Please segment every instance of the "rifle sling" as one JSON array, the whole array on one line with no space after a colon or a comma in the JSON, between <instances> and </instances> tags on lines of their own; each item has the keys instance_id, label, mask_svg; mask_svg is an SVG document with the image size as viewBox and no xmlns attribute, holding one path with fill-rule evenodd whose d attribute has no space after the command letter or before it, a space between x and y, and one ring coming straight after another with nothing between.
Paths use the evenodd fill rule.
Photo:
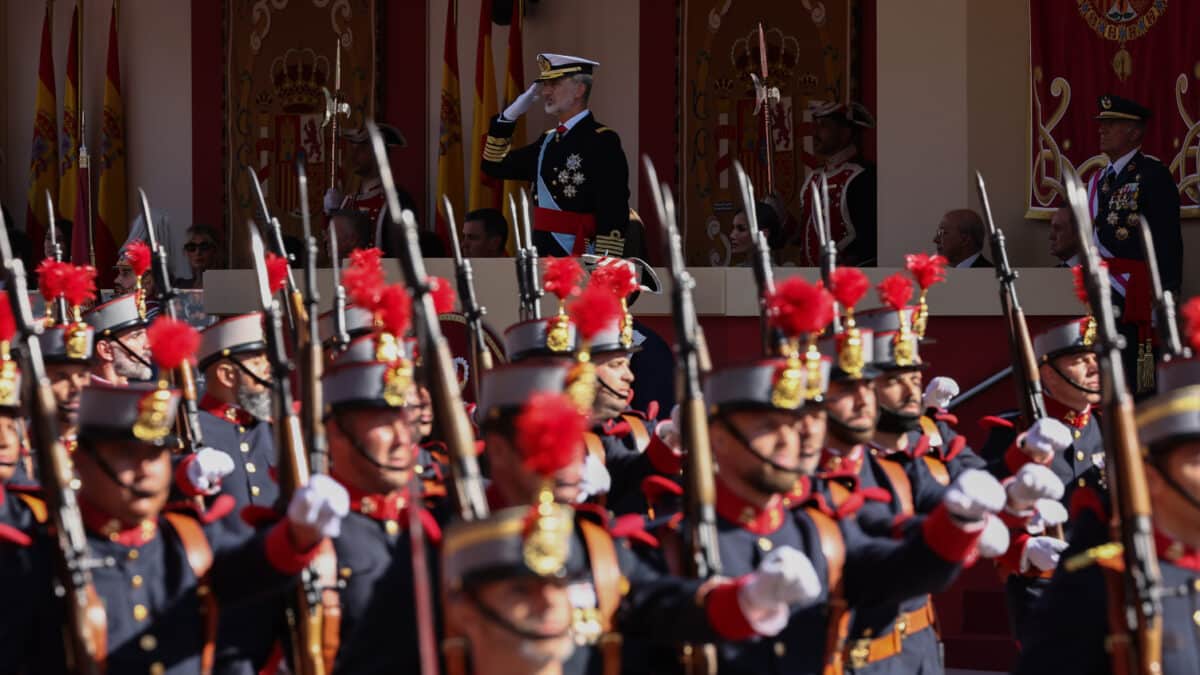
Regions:
<instances>
[{"instance_id":1,"label":"rifle sling","mask_svg":"<svg viewBox=\"0 0 1200 675\"><path fill-rule=\"evenodd\" d=\"M219 614L215 595L212 591L209 575L213 561L213 550L200 524L191 517L177 513L167 512L163 515L179 537L184 549L188 563L197 580L196 595L199 601L203 629L201 659L201 672L207 674L212 672L214 661Z\"/></svg>"},{"instance_id":2,"label":"rifle sling","mask_svg":"<svg viewBox=\"0 0 1200 675\"><path fill-rule=\"evenodd\" d=\"M613 620L621 600L622 576L617 557L616 546L612 538L604 528L588 520L576 519L589 557L593 581L598 601L598 608L602 634L599 645L603 660L603 675L619 675L621 671L621 653L622 637L615 629Z\"/></svg>"}]
</instances>

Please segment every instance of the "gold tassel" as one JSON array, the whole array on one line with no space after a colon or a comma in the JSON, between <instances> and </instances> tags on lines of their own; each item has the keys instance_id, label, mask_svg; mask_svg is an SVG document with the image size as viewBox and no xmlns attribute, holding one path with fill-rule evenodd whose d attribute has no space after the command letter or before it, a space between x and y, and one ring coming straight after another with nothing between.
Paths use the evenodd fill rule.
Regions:
<instances>
[{"instance_id":1,"label":"gold tassel","mask_svg":"<svg viewBox=\"0 0 1200 675\"><path fill-rule=\"evenodd\" d=\"M913 329L919 339L924 339L926 330L928 316L927 289L921 289L919 297L919 304L917 312L913 320Z\"/></svg>"},{"instance_id":2,"label":"gold tassel","mask_svg":"<svg viewBox=\"0 0 1200 675\"><path fill-rule=\"evenodd\" d=\"M622 316L620 336L620 342L623 347L629 350L633 345L633 317L629 311L626 298L621 298L620 303L622 312Z\"/></svg>"},{"instance_id":3,"label":"gold tassel","mask_svg":"<svg viewBox=\"0 0 1200 675\"><path fill-rule=\"evenodd\" d=\"M817 346L817 334L813 333L809 337L808 345L805 357L806 367L806 389L805 394L806 400L812 401L820 399L822 395L821 386L821 355Z\"/></svg>"},{"instance_id":4,"label":"gold tassel","mask_svg":"<svg viewBox=\"0 0 1200 675\"><path fill-rule=\"evenodd\" d=\"M856 379L860 377L864 366L861 332L857 327L854 317L854 311L852 307L846 307L844 334L841 338L842 342L838 349L838 367L852 378Z\"/></svg>"},{"instance_id":5,"label":"gold tassel","mask_svg":"<svg viewBox=\"0 0 1200 675\"><path fill-rule=\"evenodd\" d=\"M564 304L560 301L558 314L553 320L547 331L546 338L546 345L549 350L556 353L569 351L570 347L569 317L566 315Z\"/></svg>"},{"instance_id":6,"label":"gold tassel","mask_svg":"<svg viewBox=\"0 0 1200 675\"><path fill-rule=\"evenodd\" d=\"M1145 393L1155 390L1155 365L1152 344L1150 340L1146 340L1139 344L1139 350L1137 364L1137 383L1138 381L1137 393Z\"/></svg>"},{"instance_id":7,"label":"gold tassel","mask_svg":"<svg viewBox=\"0 0 1200 675\"><path fill-rule=\"evenodd\" d=\"M784 367L776 376L772 386L771 403L777 408L791 410L799 407L804 400L802 389L805 374L804 369L805 365L799 357L799 346L794 338L788 341L786 351L786 359Z\"/></svg>"},{"instance_id":8,"label":"gold tassel","mask_svg":"<svg viewBox=\"0 0 1200 675\"><path fill-rule=\"evenodd\" d=\"M566 394L581 412L590 414L594 403L597 385L597 377L594 364L590 360L590 345L583 343L580 347L575 363L567 374Z\"/></svg>"}]
</instances>

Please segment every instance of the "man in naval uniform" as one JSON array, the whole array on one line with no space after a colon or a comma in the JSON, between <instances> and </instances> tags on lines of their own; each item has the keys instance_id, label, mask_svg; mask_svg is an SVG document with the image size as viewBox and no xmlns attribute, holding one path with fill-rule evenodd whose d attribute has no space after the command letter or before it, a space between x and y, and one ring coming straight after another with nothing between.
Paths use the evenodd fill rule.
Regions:
<instances>
[{"instance_id":1,"label":"man in naval uniform","mask_svg":"<svg viewBox=\"0 0 1200 675\"><path fill-rule=\"evenodd\" d=\"M628 164L617 132L600 124L587 107L592 88L593 71L600 64L583 58L553 54L538 54L540 74L534 84L491 122L482 159L482 171L495 179L535 181L534 242L542 256L560 256L594 252L622 256L629 217ZM556 126L529 145L513 150L511 145L517 119L528 111L539 96L544 99L544 112L556 118Z\"/></svg>"},{"instance_id":2,"label":"man in naval uniform","mask_svg":"<svg viewBox=\"0 0 1200 675\"><path fill-rule=\"evenodd\" d=\"M1158 160L1142 153L1141 148L1151 111L1132 100L1106 95L1098 100L1098 113L1100 149L1108 159L1108 166L1092 175L1088 187L1098 249L1108 264L1115 302L1121 309L1119 329L1126 340L1123 359L1131 389L1139 394L1153 390L1153 363L1150 283L1138 225L1139 216L1144 216L1149 223L1156 249L1156 258L1164 289L1178 295L1182 280L1183 244L1179 219L1180 201L1176 183L1169 169Z\"/></svg>"},{"instance_id":3,"label":"man in naval uniform","mask_svg":"<svg viewBox=\"0 0 1200 675\"><path fill-rule=\"evenodd\" d=\"M360 179L359 190L353 194L344 196L336 187L328 188L322 200L327 216L340 209L356 210L365 213L372 224L370 241L362 242L364 248L374 246L383 250L386 257L396 257L399 251L401 234L397 228L392 227L385 215L385 197L379 171L370 143L370 138L366 128L347 129L341 136L349 143L348 157L351 169ZM379 124L379 131L387 148L404 148L407 144L401 132L391 125ZM416 212L416 201L402 188L397 186L401 207ZM341 255L348 255L350 251L341 251Z\"/></svg>"},{"instance_id":4,"label":"man in naval uniform","mask_svg":"<svg viewBox=\"0 0 1200 675\"><path fill-rule=\"evenodd\" d=\"M800 193L802 230L799 234L804 266L820 266L821 250L811 200L811 182L824 173L829 186L829 223L830 235L838 250L838 263L847 266L874 266L876 259L876 167L861 156L861 137L864 130L874 128L875 120L861 103L826 103L814 108L814 151L825 159L823 166L811 172Z\"/></svg>"}]
</instances>

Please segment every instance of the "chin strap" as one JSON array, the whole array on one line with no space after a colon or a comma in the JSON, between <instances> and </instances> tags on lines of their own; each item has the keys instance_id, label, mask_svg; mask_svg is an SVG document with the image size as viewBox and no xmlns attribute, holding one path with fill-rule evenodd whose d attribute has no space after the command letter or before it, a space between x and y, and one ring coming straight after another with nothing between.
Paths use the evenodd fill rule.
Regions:
<instances>
[{"instance_id":1,"label":"chin strap","mask_svg":"<svg viewBox=\"0 0 1200 675\"><path fill-rule=\"evenodd\" d=\"M1155 455L1151 460L1166 484L1170 487L1181 497L1193 507L1198 512L1200 512L1200 500L1186 490L1169 474L1165 465L1165 456L1159 455Z\"/></svg>"},{"instance_id":2,"label":"chin strap","mask_svg":"<svg viewBox=\"0 0 1200 675\"><path fill-rule=\"evenodd\" d=\"M405 471L413 468L417 460L417 455L415 454L412 462L406 465L395 465L383 463L370 456L366 450L352 434L347 431L347 425L343 424L344 418L341 414L335 413L334 418L339 428L347 439L354 450L356 450L361 457L371 464L380 469L388 471Z\"/></svg>"},{"instance_id":3,"label":"chin strap","mask_svg":"<svg viewBox=\"0 0 1200 675\"><path fill-rule=\"evenodd\" d=\"M827 409L826 414L828 431L837 438L847 443L854 444L861 443L868 439L864 436L873 430L871 429L860 430L853 427Z\"/></svg>"},{"instance_id":4,"label":"chin strap","mask_svg":"<svg viewBox=\"0 0 1200 675\"><path fill-rule=\"evenodd\" d=\"M787 467L783 466L769 458L754 450L748 438L723 414L718 414L715 418L738 443L742 447L753 456L776 469L784 472L798 475L804 472L798 467Z\"/></svg>"},{"instance_id":5,"label":"chin strap","mask_svg":"<svg viewBox=\"0 0 1200 675\"><path fill-rule=\"evenodd\" d=\"M247 367L239 360L231 357L225 359L232 363L240 370L249 377L256 383L261 386L268 389L272 387L272 382L269 381L262 378L256 374Z\"/></svg>"},{"instance_id":6,"label":"chin strap","mask_svg":"<svg viewBox=\"0 0 1200 675\"><path fill-rule=\"evenodd\" d=\"M1054 362L1051 360L1046 363L1057 375L1075 389L1088 394L1096 395L1102 393L1100 389L1094 389L1085 387L1077 382L1072 378L1062 372Z\"/></svg>"},{"instance_id":7,"label":"chin strap","mask_svg":"<svg viewBox=\"0 0 1200 675\"><path fill-rule=\"evenodd\" d=\"M469 599L488 620L505 630L525 640L542 641L561 638L570 634L570 628L554 634L545 634L522 629L500 615L480 599L474 590L469 590L466 594Z\"/></svg>"},{"instance_id":8,"label":"chin strap","mask_svg":"<svg viewBox=\"0 0 1200 675\"><path fill-rule=\"evenodd\" d=\"M124 351L133 359L140 364L154 371L154 365L151 363L141 355L137 353L129 347L118 337L115 337L111 340Z\"/></svg>"},{"instance_id":9,"label":"chin strap","mask_svg":"<svg viewBox=\"0 0 1200 675\"><path fill-rule=\"evenodd\" d=\"M887 433L906 433L920 429L920 415L904 413L879 405L880 415L876 426L877 430Z\"/></svg>"},{"instance_id":10,"label":"chin strap","mask_svg":"<svg viewBox=\"0 0 1200 675\"><path fill-rule=\"evenodd\" d=\"M80 445L96 463L104 474L114 483L118 486L131 492L136 498L147 499L156 496L155 493L143 491L138 489L132 485L124 482L118 477L115 471L107 461L103 459L90 443L85 442L81 442Z\"/></svg>"}]
</instances>

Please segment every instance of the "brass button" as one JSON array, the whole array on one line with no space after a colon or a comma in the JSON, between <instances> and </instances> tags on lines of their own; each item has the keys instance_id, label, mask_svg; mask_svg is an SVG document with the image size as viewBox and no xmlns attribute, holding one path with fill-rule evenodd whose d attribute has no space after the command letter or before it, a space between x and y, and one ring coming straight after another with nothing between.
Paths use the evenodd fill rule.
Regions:
<instances>
[{"instance_id":1,"label":"brass button","mask_svg":"<svg viewBox=\"0 0 1200 675\"><path fill-rule=\"evenodd\" d=\"M773 547L773 543L768 539L764 537L760 537L757 542L758 546L763 552L767 552L771 551Z\"/></svg>"},{"instance_id":2,"label":"brass button","mask_svg":"<svg viewBox=\"0 0 1200 675\"><path fill-rule=\"evenodd\" d=\"M247 453L250 451L250 447L248 443L244 442L240 442L240 449L243 453Z\"/></svg>"},{"instance_id":3,"label":"brass button","mask_svg":"<svg viewBox=\"0 0 1200 675\"><path fill-rule=\"evenodd\" d=\"M143 650L149 652L157 648L157 641L154 635L150 634L144 634L139 640L139 647Z\"/></svg>"},{"instance_id":4,"label":"brass button","mask_svg":"<svg viewBox=\"0 0 1200 675\"><path fill-rule=\"evenodd\" d=\"M252 496L259 496L261 489L257 486L251 486L250 491Z\"/></svg>"},{"instance_id":5,"label":"brass button","mask_svg":"<svg viewBox=\"0 0 1200 675\"><path fill-rule=\"evenodd\" d=\"M774 652L776 657L783 658L786 654L786 646L784 642L776 642L774 645Z\"/></svg>"},{"instance_id":6,"label":"brass button","mask_svg":"<svg viewBox=\"0 0 1200 675\"><path fill-rule=\"evenodd\" d=\"M1193 581L1193 589L1198 592L1200 592L1200 579L1197 579Z\"/></svg>"},{"instance_id":7,"label":"brass button","mask_svg":"<svg viewBox=\"0 0 1200 675\"><path fill-rule=\"evenodd\" d=\"M1082 451L1077 451L1076 456L1076 460L1081 462L1084 461L1085 457L1085 453Z\"/></svg>"},{"instance_id":8,"label":"brass button","mask_svg":"<svg viewBox=\"0 0 1200 675\"><path fill-rule=\"evenodd\" d=\"M385 523L385 529L388 535L396 535L399 531L399 526L397 522L393 520L386 520Z\"/></svg>"},{"instance_id":9,"label":"brass button","mask_svg":"<svg viewBox=\"0 0 1200 675\"><path fill-rule=\"evenodd\" d=\"M159 662L155 662L150 665L149 671L150 675L163 675L165 672L165 667L163 663Z\"/></svg>"},{"instance_id":10,"label":"brass button","mask_svg":"<svg viewBox=\"0 0 1200 675\"><path fill-rule=\"evenodd\" d=\"M245 467L246 472L251 474L256 473L257 469L253 462L246 462Z\"/></svg>"},{"instance_id":11,"label":"brass button","mask_svg":"<svg viewBox=\"0 0 1200 675\"><path fill-rule=\"evenodd\" d=\"M352 569L349 567L342 567L339 572L339 576L344 579L350 578L352 574Z\"/></svg>"},{"instance_id":12,"label":"brass button","mask_svg":"<svg viewBox=\"0 0 1200 675\"><path fill-rule=\"evenodd\" d=\"M1086 485L1086 480L1082 477L1078 479L1077 483L1078 487L1085 487Z\"/></svg>"},{"instance_id":13,"label":"brass button","mask_svg":"<svg viewBox=\"0 0 1200 675\"><path fill-rule=\"evenodd\" d=\"M1082 434L1080 430L1076 429L1074 430L1073 431L1073 437L1076 439L1080 438Z\"/></svg>"},{"instance_id":14,"label":"brass button","mask_svg":"<svg viewBox=\"0 0 1200 675\"><path fill-rule=\"evenodd\" d=\"M133 616L135 620L140 622L143 621L147 618L149 612L145 605L137 604L133 608Z\"/></svg>"},{"instance_id":15,"label":"brass button","mask_svg":"<svg viewBox=\"0 0 1200 675\"><path fill-rule=\"evenodd\" d=\"M239 425L237 428L239 434L241 433L245 433L246 430L244 426Z\"/></svg>"},{"instance_id":16,"label":"brass button","mask_svg":"<svg viewBox=\"0 0 1200 675\"><path fill-rule=\"evenodd\" d=\"M137 549L129 549L127 556L129 560L137 560L139 557L139 553Z\"/></svg>"},{"instance_id":17,"label":"brass button","mask_svg":"<svg viewBox=\"0 0 1200 675\"><path fill-rule=\"evenodd\" d=\"M131 578L131 586L136 589L142 587L144 582L143 577L135 574Z\"/></svg>"},{"instance_id":18,"label":"brass button","mask_svg":"<svg viewBox=\"0 0 1200 675\"><path fill-rule=\"evenodd\" d=\"M1194 612L1192 616L1193 620L1196 625L1200 626L1200 610L1198 610Z\"/></svg>"}]
</instances>

